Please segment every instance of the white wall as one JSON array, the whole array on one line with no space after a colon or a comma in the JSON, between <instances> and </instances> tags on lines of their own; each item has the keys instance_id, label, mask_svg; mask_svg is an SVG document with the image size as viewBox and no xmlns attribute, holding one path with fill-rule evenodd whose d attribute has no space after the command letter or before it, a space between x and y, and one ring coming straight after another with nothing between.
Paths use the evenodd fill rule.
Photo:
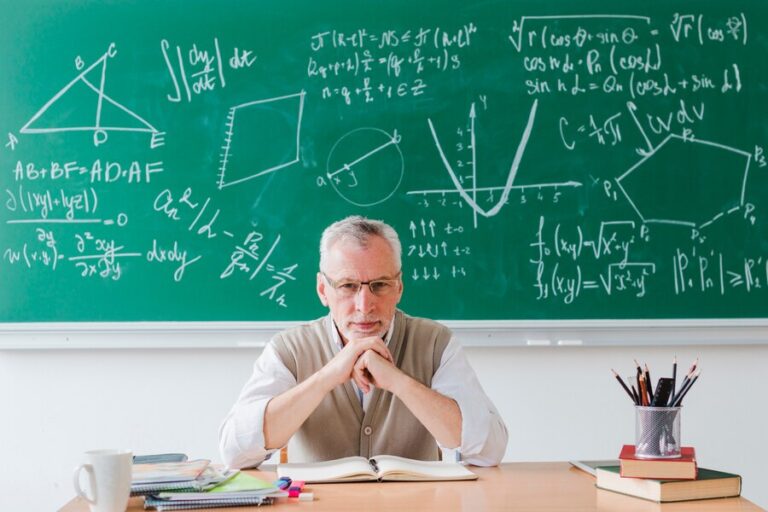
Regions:
<instances>
[{"instance_id":1,"label":"white wall","mask_svg":"<svg viewBox=\"0 0 768 512\"><path fill-rule=\"evenodd\" d=\"M52 511L73 497L71 474L84 450L105 447L130 447L137 453L182 451L193 457L217 459L217 426L248 376L259 350L247 349L138 350L0 351L0 441L2 448L0 510ZM682 419L684 444L695 445L701 466L739 473L744 477L743 495L763 507L768 507L768 444L765 439L768 427L766 370L768 366L768 346L705 347L663 348L470 348L466 350L486 389L507 422L511 434L506 461L562 460L615 457L623 443L632 443L634 423L631 403L610 374L610 367L631 374L633 357L649 363L654 379L671 371L671 357L676 353L684 369L697 354L701 356L702 375L686 401Z\"/></svg>"}]
</instances>

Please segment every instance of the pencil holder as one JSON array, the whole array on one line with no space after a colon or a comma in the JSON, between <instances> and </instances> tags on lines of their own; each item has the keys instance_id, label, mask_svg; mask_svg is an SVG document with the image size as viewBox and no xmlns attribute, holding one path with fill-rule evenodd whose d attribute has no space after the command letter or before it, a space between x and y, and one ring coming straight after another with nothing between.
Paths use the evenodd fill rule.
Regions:
<instances>
[{"instance_id":1,"label":"pencil holder","mask_svg":"<svg viewBox=\"0 0 768 512\"><path fill-rule=\"evenodd\" d=\"M635 425L635 456L641 458L679 458L681 454L681 438L680 415L681 407L652 407L636 406L635 411L636 420Z\"/></svg>"}]
</instances>

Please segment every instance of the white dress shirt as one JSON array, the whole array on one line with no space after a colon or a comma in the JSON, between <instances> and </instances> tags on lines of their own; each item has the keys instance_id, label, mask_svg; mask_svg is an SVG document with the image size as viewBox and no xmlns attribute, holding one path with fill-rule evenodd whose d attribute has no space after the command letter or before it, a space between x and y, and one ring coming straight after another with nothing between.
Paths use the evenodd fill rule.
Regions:
<instances>
[{"instance_id":1,"label":"white dress shirt","mask_svg":"<svg viewBox=\"0 0 768 512\"><path fill-rule=\"evenodd\" d=\"M460 409L462 418L461 445L458 450L464 462L481 466L490 466L498 464L504 455L508 437L506 427L497 410L483 390L459 343L452 338L443 352L440 365L432 378L431 389L456 401ZM221 425L219 431L220 452L224 463L231 468L251 467L260 464L276 450L266 450L263 432L264 414L268 403L272 398L285 392L297 385L296 379L282 362L273 344L269 343L255 363L253 374L242 390L239 397ZM344 346L330 314L325 319L326 327L334 343L333 350L336 355ZM372 392L363 394L352 380L353 387L362 400L363 410L367 410ZM389 343L394 329L394 318L384 342Z\"/></svg>"}]
</instances>

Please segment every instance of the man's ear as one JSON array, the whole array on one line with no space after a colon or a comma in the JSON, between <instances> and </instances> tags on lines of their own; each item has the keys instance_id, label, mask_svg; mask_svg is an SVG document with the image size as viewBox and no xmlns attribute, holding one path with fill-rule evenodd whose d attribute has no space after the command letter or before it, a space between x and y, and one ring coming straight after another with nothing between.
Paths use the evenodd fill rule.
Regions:
<instances>
[{"instance_id":1,"label":"man's ear","mask_svg":"<svg viewBox=\"0 0 768 512\"><path fill-rule=\"evenodd\" d=\"M322 273L318 272L317 274L316 289L320 301L323 306L328 307L328 301L326 295L326 287L327 283L323 277Z\"/></svg>"}]
</instances>

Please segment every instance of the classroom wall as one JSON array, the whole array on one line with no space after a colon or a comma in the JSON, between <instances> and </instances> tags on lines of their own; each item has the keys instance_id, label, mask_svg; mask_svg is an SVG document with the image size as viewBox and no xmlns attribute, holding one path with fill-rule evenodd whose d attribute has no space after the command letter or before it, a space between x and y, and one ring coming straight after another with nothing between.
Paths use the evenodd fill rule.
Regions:
<instances>
[{"instance_id":1,"label":"classroom wall","mask_svg":"<svg viewBox=\"0 0 768 512\"><path fill-rule=\"evenodd\" d=\"M217 459L217 426L248 376L259 351L254 349L8 351L0 353L0 434L3 462L0 466L0 510L52 511L73 497L71 475L84 450L107 447L130 447L137 453L184 451L191 456ZM665 348L471 348L466 351L485 388L508 423L510 438L505 461L539 461L614 457L623 443L632 442L634 425L631 404L611 375L610 367L630 374L633 357L648 362L655 377L671 371L671 358L677 354L684 368L698 354L701 358L702 376L686 402L682 422L684 444L695 445L701 465L739 473L744 477L743 495L761 506L768 507L768 471L765 464L768 455L765 369L768 365L768 346L703 347Z\"/></svg>"}]
</instances>

